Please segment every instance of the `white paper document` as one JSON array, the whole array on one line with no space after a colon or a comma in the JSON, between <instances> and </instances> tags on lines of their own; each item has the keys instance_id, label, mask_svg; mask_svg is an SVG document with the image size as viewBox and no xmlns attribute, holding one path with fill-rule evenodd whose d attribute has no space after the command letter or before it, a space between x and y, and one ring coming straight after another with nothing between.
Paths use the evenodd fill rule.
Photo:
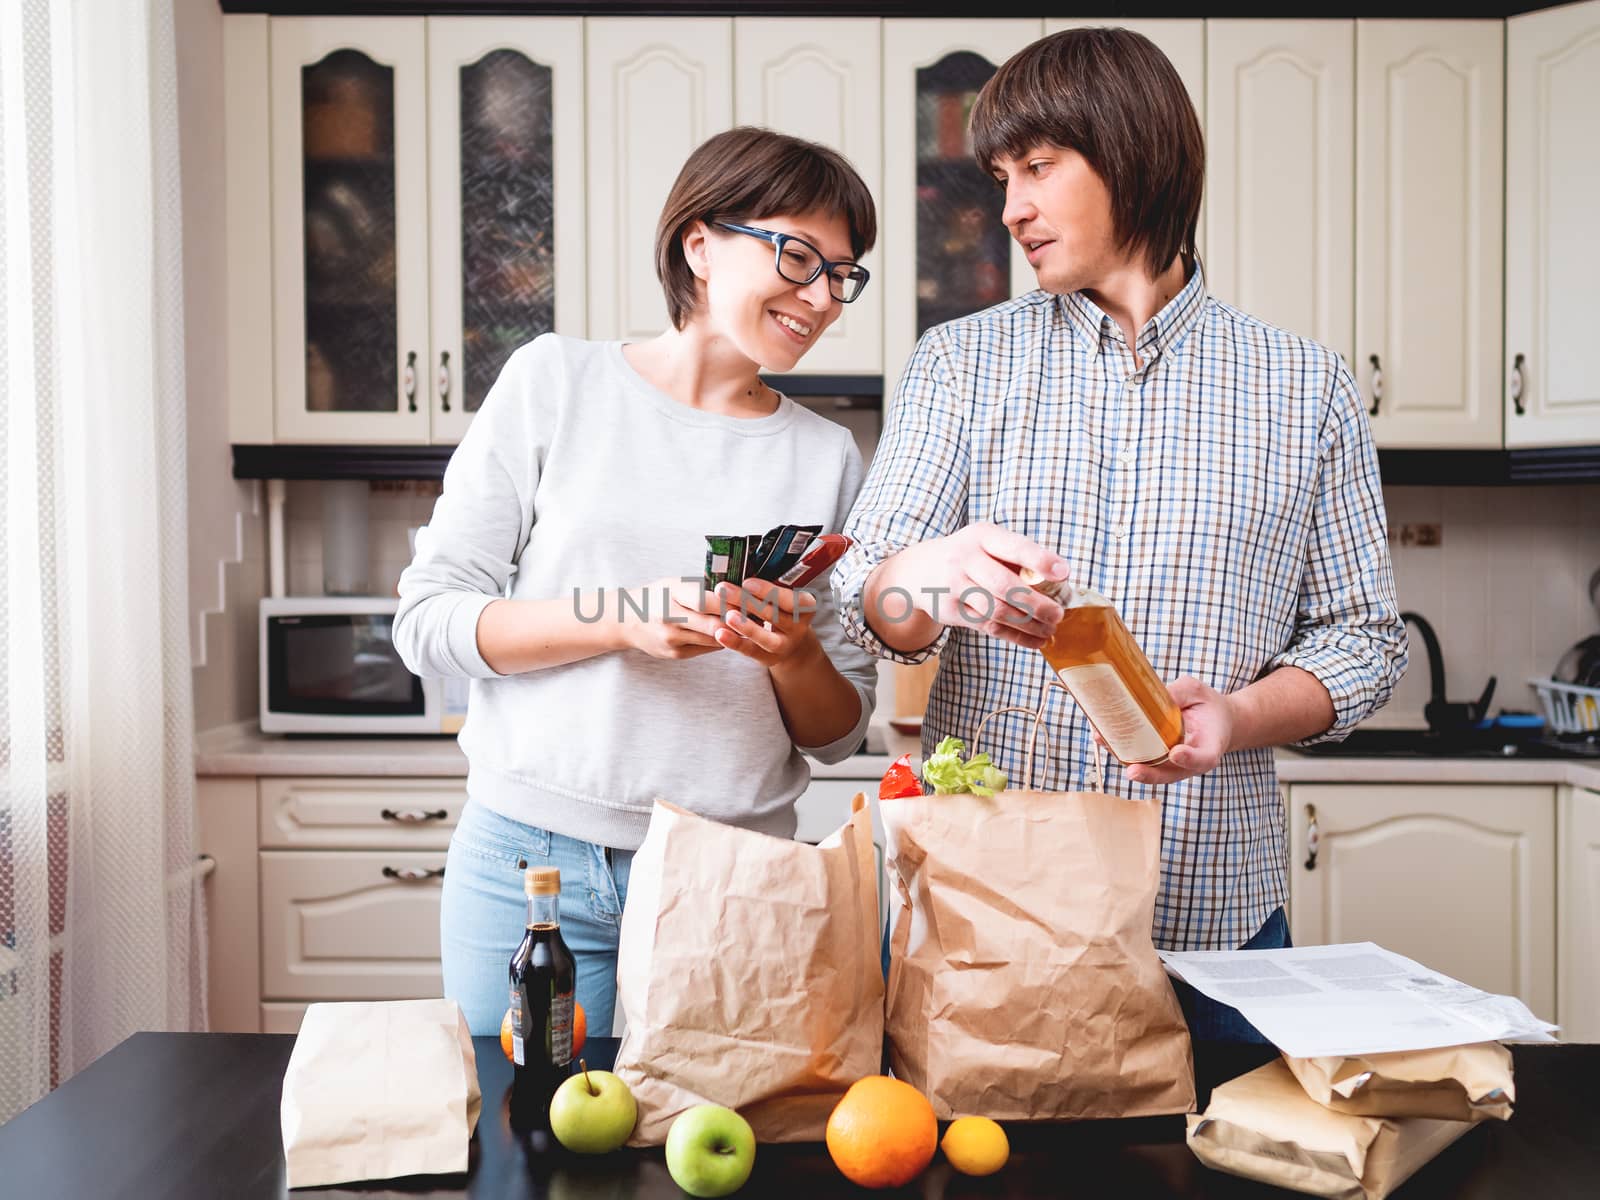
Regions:
<instances>
[{"instance_id":1,"label":"white paper document","mask_svg":"<svg viewBox=\"0 0 1600 1200\"><path fill-rule=\"evenodd\" d=\"M1517 998L1483 992L1370 942L1351 944L1243 951L1159 952L1168 972L1210 998L1234 1007L1283 1053L1298 1057L1364 1054L1423 1049L1494 1040L1550 1042L1556 1026L1538 1019Z\"/></svg>"}]
</instances>

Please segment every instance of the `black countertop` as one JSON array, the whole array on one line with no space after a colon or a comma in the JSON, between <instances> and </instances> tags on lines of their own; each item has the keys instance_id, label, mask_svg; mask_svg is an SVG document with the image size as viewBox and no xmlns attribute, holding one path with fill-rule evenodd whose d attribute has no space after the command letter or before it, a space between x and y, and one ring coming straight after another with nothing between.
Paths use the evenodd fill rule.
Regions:
<instances>
[{"instance_id":1,"label":"black countertop","mask_svg":"<svg viewBox=\"0 0 1600 1200\"><path fill-rule=\"evenodd\" d=\"M8 1200L243 1200L286 1196L279 1118L281 1082L294 1041L290 1035L135 1034L0 1130L0 1196ZM911 1186L891 1193L870 1193L843 1180L820 1145L762 1145L753 1177L737 1195L754 1200L882 1195L947 1200L959 1198L1113 1197L1117 1200L1253 1200L1291 1194L1209 1171L1184 1146L1182 1117L1008 1127L1014 1149L1008 1166L988 1180L954 1175L941 1157ZM1518 1101L1512 1121L1484 1123L1446 1150L1396 1193L1399 1200L1557 1200L1600 1197L1600 1045L1514 1048ZM555 1148L536 1152L510 1134L504 1109L512 1072L493 1037L474 1039L484 1103L468 1176L420 1177L355 1186L296 1190L295 1196L451 1196L580 1200L681 1199L658 1150L630 1151L584 1160ZM1199 1046L1196 1072L1202 1091L1265 1060L1259 1049ZM596 1038L584 1053L592 1067L611 1061L616 1042Z\"/></svg>"}]
</instances>

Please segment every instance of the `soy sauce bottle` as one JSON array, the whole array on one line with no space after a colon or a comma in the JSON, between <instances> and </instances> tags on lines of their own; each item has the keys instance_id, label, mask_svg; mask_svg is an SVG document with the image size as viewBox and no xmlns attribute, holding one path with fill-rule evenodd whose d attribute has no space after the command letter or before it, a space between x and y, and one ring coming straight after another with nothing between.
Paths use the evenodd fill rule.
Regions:
<instances>
[{"instance_id":1,"label":"soy sauce bottle","mask_svg":"<svg viewBox=\"0 0 1600 1200\"><path fill-rule=\"evenodd\" d=\"M555 868L530 868L525 871L524 888L528 902L525 934L509 963L514 1073L510 1116L513 1127L520 1130L544 1129L548 1124L549 1105L555 1091L571 1070L576 971L574 957L562 938L559 926L560 871Z\"/></svg>"}]
</instances>

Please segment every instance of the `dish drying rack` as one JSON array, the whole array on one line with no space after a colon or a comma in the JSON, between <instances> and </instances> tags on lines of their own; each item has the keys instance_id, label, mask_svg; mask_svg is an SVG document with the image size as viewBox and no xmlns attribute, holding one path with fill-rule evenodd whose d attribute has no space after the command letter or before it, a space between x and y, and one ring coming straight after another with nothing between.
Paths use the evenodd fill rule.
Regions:
<instances>
[{"instance_id":1,"label":"dish drying rack","mask_svg":"<svg viewBox=\"0 0 1600 1200\"><path fill-rule=\"evenodd\" d=\"M1544 678L1528 680L1538 697L1548 726L1554 732L1560 734L1580 734L1600 731L1600 688L1583 686Z\"/></svg>"}]
</instances>

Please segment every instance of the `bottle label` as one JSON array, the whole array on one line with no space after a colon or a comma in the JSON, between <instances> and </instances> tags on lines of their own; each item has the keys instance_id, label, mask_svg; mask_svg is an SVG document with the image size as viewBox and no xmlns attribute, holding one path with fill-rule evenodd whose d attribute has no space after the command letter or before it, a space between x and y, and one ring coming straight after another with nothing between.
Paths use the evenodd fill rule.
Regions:
<instances>
[{"instance_id":1,"label":"bottle label","mask_svg":"<svg viewBox=\"0 0 1600 1200\"><path fill-rule=\"evenodd\" d=\"M512 1037L513 1061L516 1066L526 1066L523 1032L523 1009L520 989L514 986L510 990L510 1004L512 1023Z\"/></svg>"},{"instance_id":2,"label":"bottle label","mask_svg":"<svg viewBox=\"0 0 1600 1200\"><path fill-rule=\"evenodd\" d=\"M1159 732L1146 716L1131 693L1111 666L1106 664L1090 664L1060 670L1061 678L1116 757L1123 763L1149 763L1163 761L1169 750Z\"/></svg>"},{"instance_id":3,"label":"bottle label","mask_svg":"<svg viewBox=\"0 0 1600 1200\"><path fill-rule=\"evenodd\" d=\"M566 1066L572 1061L573 1053L574 997L572 993L552 995L550 1014L550 1051L552 1063L558 1067Z\"/></svg>"}]
</instances>

